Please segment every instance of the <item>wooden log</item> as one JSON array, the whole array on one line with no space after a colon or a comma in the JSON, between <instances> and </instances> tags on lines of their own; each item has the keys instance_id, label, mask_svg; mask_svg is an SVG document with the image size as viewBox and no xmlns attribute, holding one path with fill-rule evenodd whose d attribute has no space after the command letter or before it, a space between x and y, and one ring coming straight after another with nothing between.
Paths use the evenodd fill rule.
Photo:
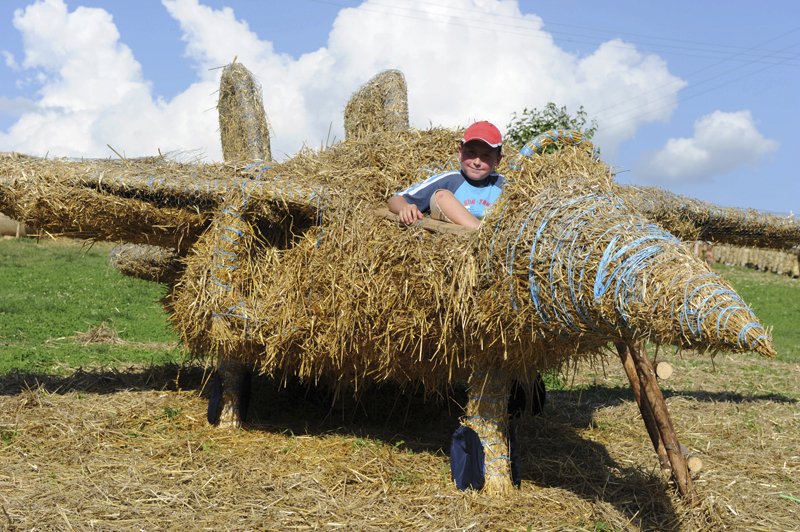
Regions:
<instances>
[{"instance_id":1,"label":"wooden log","mask_svg":"<svg viewBox=\"0 0 800 532\"><path fill-rule=\"evenodd\" d=\"M656 376L661 380L666 380L670 378L674 373L674 369L672 365L667 362L661 361L656 364Z\"/></svg>"},{"instance_id":2,"label":"wooden log","mask_svg":"<svg viewBox=\"0 0 800 532\"><path fill-rule=\"evenodd\" d=\"M671 466L659 431L648 402L642 400L641 387L636 369L631 356L628 345L624 343L617 343L616 347L632 389L635 400L638 406L651 442L658 457L660 466L663 471L671 471Z\"/></svg>"},{"instance_id":3,"label":"wooden log","mask_svg":"<svg viewBox=\"0 0 800 532\"><path fill-rule=\"evenodd\" d=\"M25 224L19 222L9 217L2 213L0 213L0 236L11 236L18 238L27 234Z\"/></svg>"},{"instance_id":4,"label":"wooden log","mask_svg":"<svg viewBox=\"0 0 800 532\"><path fill-rule=\"evenodd\" d=\"M634 346L628 346L640 382L642 393L642 398L649 403L654 418L672 468L672 474L680 495L690 502L694 500L693 485L686 461L683 455L664 399L656 379L655 370L642 344Z\"/></svg>"},{"instance_id":5,"label":"wooden log","mask_svg":"<svg viewBox=\"0 0 800 532\"><path fill-rule=\"evenodd\" d=\"M702 469L703 465L702 460L691 452L684 444L680 444L681 452L686 460L689 471L693 476Z\"/></svg>"},{"instance_id":6,"label":"wooden log","mask_svg":"<svg viewBox=\"0 0 800 532\"><path fill-rule=\"evenodd\" d=\"M702 460L698 457L693 455L689 455L686 460L689 471L693 476L699 473L703 466Z\"/></svg>"}]
</instances>

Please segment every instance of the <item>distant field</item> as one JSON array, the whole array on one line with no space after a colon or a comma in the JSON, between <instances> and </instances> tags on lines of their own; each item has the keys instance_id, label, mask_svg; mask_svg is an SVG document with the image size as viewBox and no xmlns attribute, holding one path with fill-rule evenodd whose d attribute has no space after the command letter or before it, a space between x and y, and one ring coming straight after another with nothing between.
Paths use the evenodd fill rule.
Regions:
<instances>
[{"instance_id":1,"label":"distant field","mask_svg":"<svg viewBox=\"0 0 800 532\"><path fill-rule=\"evenodd\" d=\"M38 373L58 372L64 369L97 365L176 362L180 359L177 336L168 324L167 315L159 301L167 292L163 285L124 276L108 265L107 256L112 244L100 243L90 247L75 241L22 239L0 241L0 363L0 374L15 369ZM800 360L800 280L736 267L717 266L717 270L731 282L766 325L773 328L775 343L781 360L790 361ZM78 344L79 334L90 332L98 327L116 332L122 342Z\"/></svg>"},{"instance_id":2,"label":"distant field","mask_svg":"<svg viewBox=\"0 0 800 532\"><path fill-rule=\"evenodd\" d=\"M105 243L89 247L77 242L66 240L37 242L32 239L0 240L0 374L15 369L36 373L57 373L64 369L99 365L151 363L157 364L179 360L178 336L168 325L166 313L159 301L167 292L163 285L124 276L108 265L108 252L113 245ZM99 328L116 332L120 341L79 344L80 334Z\"/></svg>"},{"instance_id":3,"label":"distant field","mask_svg":"<svg viewBox=\"0 0 800 532\"><path fill-rule=\"evenodd\" d=\"M800 361L800 290L800 279L794 279L788 276L758 271L746 268L717 265L713 268L729 281L767 327L773 327L773 337L779 360L790 361Z\"/></svg>"}]
</instances>

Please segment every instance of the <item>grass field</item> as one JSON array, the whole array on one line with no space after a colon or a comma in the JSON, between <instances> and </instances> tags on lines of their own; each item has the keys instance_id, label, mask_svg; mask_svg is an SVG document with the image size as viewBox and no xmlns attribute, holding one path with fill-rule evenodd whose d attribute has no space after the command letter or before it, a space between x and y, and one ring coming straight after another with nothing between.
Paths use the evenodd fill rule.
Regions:
<instances>
[{"instance_id":1,"label":"grass field","mask_svg":"<svg viewBox=\"0 0 800 532\"><path fill-rule=\"evenodd\" d=\"M714 269L730 282L742 297L752 308L765 325L773 329L773 337L779 360L800 361L800 279L738 267L716 265Z\"/></svg>"},{"instance_id":2,"label":"grass field","mask_svg":"<svg viewBox=\"0 0 800 532\"><path fill-rule=\"evenodd\" d=\"M658 357L674 363L676 376L661 384L680 440L705 463L694 479L698 502L694 507L684 503L661 473L623 372L612 356L607 367L580 367L560 380L562 386L550 390L544 415L523 417L517 429L521 487L502 500L453 489L449 478L448 445L460 413L450 405L389 388L368 393L356 404L347 398L332 405L321 390L283 389L266 379L256 379L246 430L234 432L213 428L206 423L202 368L178 363L182 355L158 300L165 294L161 285L124 277L107 265L109 244L88 249L70 241L0 241L0 464L0 530L345 529L372 530L796 530L800 519L800 339L795 328L800 316L800 282L788 278L736 268L719 268L774 332L779 358L771 361L749 354L708 357L662 349ZM121 338L116 343L80 344L81 334L103 325Z\"/></svg>"},{"instance_id":3,"label":"grass field","mask_svg":"<svg viewBox=\"0 0 800 532\"><path fill-rule=\"evenodd\" d=\"M167 323L167 315L159 300L166 294L166 288L158 284L124 276L108 265L109 243L99 243L89 247L76 241L66 240L36 242L32 239L0 241L0 361L0 374L15 369L38 373L56 372L62 369L111 364L151 363L158 364L179 359L178 337ZM116 332L121 341L79 345L80 336L102 326Z\"/></svg>"}]
</instances>

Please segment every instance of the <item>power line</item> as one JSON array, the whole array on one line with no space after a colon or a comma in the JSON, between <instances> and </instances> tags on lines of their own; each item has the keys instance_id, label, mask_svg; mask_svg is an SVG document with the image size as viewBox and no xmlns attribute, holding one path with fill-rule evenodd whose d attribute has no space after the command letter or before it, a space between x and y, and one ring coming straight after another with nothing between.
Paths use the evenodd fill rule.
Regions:
<instances>
[{"instance_id":1,"label":"power line","mask_svg":"<svg viewBox=\"0 0 800 532\"><path fill-rule=\"evenodd\" d=\"M730 85L734 82L760 73L775 67L776 66L768 64L756 70L744 73L725 82L714 85L705 90L695 92L687 96L679 96L677 101L682 102ZM634 121L639 118L645 116L645 113L641 113L625 118L621 118L626 113L621 113L617 116L618 120L603 124L603 127L614 127L625 123ZM720 74L710 77L695 84L690 88L694 88L720 78L727 74L744 68L740 66L728 70ZM644 108L652 101L629 109L627 113L634 110ZM656 99L655 101L665 100L671 96L671 93ZM660 110L668 108L672 104L668 104L655 108L655 110ZM644 93L640 93L636 98L641 98L656 90ZM605 108L609 109L623 105L621 103ZM800 44L794 44L784 49L795 48Z\"/></svg>"},{"instance_id":2,"label":"power line","mask_svg":"<svg viewBox=\"0 0 800 532\"><path fill-rule=\"evenodd\" d=\"M727 74L748 66L755 62L750 62L729 69L725 71L700 80L692 83L691 87L696 87L720 78ZM713 68L726 62L727 58L724 58L710 65L706 65L686 75L688 79L696 74L709 72ZM761 45L766 44L784 37L799 30L800 28L796 28L751 47L750 49L757 49ZM630 103L630 98L596 111L596 113L601 114L612 109L617 108ZM664 87L659 87L639 94L636 98L643 98L648 95L654 93L663 92ZM799 44L792 44L779 51L780 54L789 49L794 48ZM672 90L664 97L660 98L661 100L672 95ZM669 85L667 88L672 87L680 83L676 82ZM796 52L793 56L797 57Z\"/></svg>"},{"instance_id":3,"label":"power line","mask_svg":"<svg viewBox=\"0 0 800 532\"><path fill-rule=\"evenodd\" d=\"M684 101L729 85L733 82L759 73L777 66L792 66L800 64L798 54L787 51L799 45L793 44L778 50L761 48L766 44L779 40L800 30L799 26L753 46L734 46L654 36L650 38L689 44L728 48L727 53L720 50L709 50L724 55L715 57L702 55L678 54L699 57L717 59L717 61L692 72L686 76L690 77L700 73L707 73L716 66L729 62L737 62L741 63L722 72L692 82L688 91L694 91L694 94L681 96L678 101ZM442 8L446 12L438 14L405 5L401 6L385 1L372 1L372 6L384 7L390 10L375 9L359 6L360 10L405 18L433 22L432 17L445 17L445 24L494 32L498 28L507 28L526 31L504 31L509 34L550 40L550 35L575 35L569 33L549 32L537 29L532 34L532 28L519 24L519 17L489 13L481 13L480 25L472 24L471 20L449 14L468 11L433 2L424 2L425 5ZM672 99L673 89L683 81L643 92L608 106L596 112L598 116L613 109L628 106L635 100L641 100L654 93L664 95L655 99L655 102ZM639 109L643 109L652 105L654 101L648 101L616 115L611 122L601 123L604 128L617 126L646 115L646 113L630 114ZM766 64L764 68L741 75L702 91L696 91L696 88L755 64ZM342 7L351 7L332 0L310 0L314 2ZM596 32L611 31L556 23L547 24L586 29ZM586 38L579 34L583 40L565 39L569 41L597 44L597 39ZM665 109L671 106L671 102L648 111ZM506 24L501 20L512 20L514 24ZM642 43L631 42L636 46ZM628 45L620 45L627 49Z\"/></svg>"},{"instance_id":4,"label":"power line","mask_svg":"<svg viewBox=\"0 0 800 532\"><path fill-rule=\"evenodd\" d=\"M530 28L528 24L522 24L519 17L489 13L481 13L480 24L473 23L474 17L460 17L451 13L473 12L431 2L424 2L425 5L439 7L450 12L435 13L412 7L385 2L373 1L369 8L362 5L357 9L367 12L429 22L440 21L450 25L491 32L502 31L507 34L549 40L551 35L559 38L561 42L596 45L601 44L601 38L581 33ZM752 58L746 56L760 53L762 57L766 54L773 59L765 62L778 65L800 66L799 62L792 56L782 57L773 55L776 50L760 50L756 48L679 39L669 37L643 36L637 34L590 28L549 22L544 26L560 26L587 29L596 33L605 33L613 37L617 37L622 34L664 41L669 41L678 44L654 44L639 40L630 39L626 41L648 51L699 58L718 58L722 56L731 61L750 62ZM345 8L352 7L333 0L308 0L316 3ZM625 44L606 43L606 46L626 48ZM505 18L513 23L504 23ZM787 33L800 30L796 28ZM378 7L386 9L374 9Z\"/></svg>"}]
</instances>

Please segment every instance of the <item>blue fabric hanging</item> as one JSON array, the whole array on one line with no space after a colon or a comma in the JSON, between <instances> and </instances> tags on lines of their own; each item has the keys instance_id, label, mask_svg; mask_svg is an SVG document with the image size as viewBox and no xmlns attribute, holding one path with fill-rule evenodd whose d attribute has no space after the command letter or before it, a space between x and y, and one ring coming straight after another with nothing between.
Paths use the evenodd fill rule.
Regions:
<instances>
[{"instance_id":1,"label":"blue fabric hanging","mask_svg":"<svg viewBox=\"0 0 800 532\"><path fill-rule=\"evenodd\" d=\"M471 488L481 490L485 482L484 451L478 434L471 428L464 426L459 426L453 434L450 451L450 459L451 475L458 489L462 491Z\"/></svg>"}]
</instances>

